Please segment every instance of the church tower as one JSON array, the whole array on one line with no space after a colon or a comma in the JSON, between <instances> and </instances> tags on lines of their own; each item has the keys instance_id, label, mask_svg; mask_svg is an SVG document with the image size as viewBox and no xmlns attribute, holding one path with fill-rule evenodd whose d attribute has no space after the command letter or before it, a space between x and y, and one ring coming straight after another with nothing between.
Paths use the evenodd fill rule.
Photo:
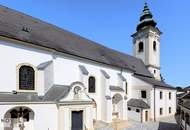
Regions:
<instances>
[{"instance_id":1,"label":"church tower","mask_svg":"<svg viewBox=\"0 0 190 130\"><path fill-rule=\"evenodd\" d=\"M153 16L151 12L148 7L147 3L145 3L144 7L143 12L140 18L140 22L137 26L136 31L137 32L132 35L133 39L133 55L138 58L139 58L143 61L147 68L154 76L157 80L161 80L160 71L160 35L162 34L158 28L156 27L157 23L153 20Z\"/></svg>"}]
</instances>

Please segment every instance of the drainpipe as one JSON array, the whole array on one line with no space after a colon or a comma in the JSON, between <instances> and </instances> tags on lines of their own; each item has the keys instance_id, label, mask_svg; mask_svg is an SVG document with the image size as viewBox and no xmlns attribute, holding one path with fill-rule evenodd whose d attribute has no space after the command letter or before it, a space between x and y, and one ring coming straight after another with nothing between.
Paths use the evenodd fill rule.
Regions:
<instances>
[{"instance_id":1,"label":"drainpipe","mask_svg":"<svg viewBox=\"0 0 190 130\"><path fill-rule=\"evenodd\" d=\"M156 115L155 111L156 103L155 104L156 98L155 89L155 85L154 87L154 122L156 122Z\"/></svg>"},{"instance_id":2,"label":"drainpipe","mask_svg":"<svg viewBox=\"0 0 190 130\"><path fill-rule=\"evenodd\" d=\"M143 121L143 112L142 111L143 109L141 107L141 124Z\"/></svg>"}]
</instances>

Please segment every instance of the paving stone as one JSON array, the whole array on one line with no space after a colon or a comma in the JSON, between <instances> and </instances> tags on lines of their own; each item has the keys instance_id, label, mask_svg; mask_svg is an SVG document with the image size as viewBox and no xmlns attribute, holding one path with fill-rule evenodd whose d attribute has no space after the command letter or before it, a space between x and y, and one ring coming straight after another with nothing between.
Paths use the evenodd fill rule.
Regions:
<instances>
[{"instance_id":1,"label":"paving stone","mask_svg":"<svg viewBox=\"0 0 190 130\"><path fill-rule=\"evenodd\" d=\"M174 117L175 116L170 116L172 117L168 117L160 119L160 121L156 122L151 122L143 123L132 121L128 121L128 124L131 124L127 127L129 128L117 129L120 130L180 130L179 125L177 125L176 121ZM97 130L114 130L114 129L109 127L108 125L107 127L96 129Z\"/></svg>"}]
</instances>

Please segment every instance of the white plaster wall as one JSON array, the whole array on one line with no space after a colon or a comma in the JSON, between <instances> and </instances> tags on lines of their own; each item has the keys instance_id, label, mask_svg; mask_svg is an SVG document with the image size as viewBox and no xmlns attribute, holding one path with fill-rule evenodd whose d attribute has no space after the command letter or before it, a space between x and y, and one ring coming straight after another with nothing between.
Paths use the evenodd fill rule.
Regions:
<instances>
[{"instance_id":1,"label":"white plaster wall","mask_svg":"<svg viewBox=\"0 0 190 130\"><path fill-rule=\"evenodd\" d=\"M54 85L54 73L53 69L54 71L53 67L53 63L52 63L46 67L44 71L44 83L45 87L44 85L45 91L44 92L48 91L49 88L52 87L53 83Z\"/></svg>"},{"instance_id":2,"label":"white plaster wall","mask_svg":"<svg viewBox=\"0 0 190 130\"><path fill-rule=\"evenodd\" d=\"M176 91L174 90L162 89L156 88L155 92L156 96L155 95L156 99L155 98L156 105L155 103L156 107L155 107L156 109L156 118L164 117L167 116L174 115L176 111ZM163 98L161 100L160 97L160 92L161 90L163 94ZM163 113L161 116L160 113L160 108L163 108ZM171 107L172 112L173 113L169 114L168 110L169 112L169 107ZM169 94L167 93L171 92L171 100L169 100Z\"/></svg>"},{"instance_id":3,"label":"white plaster wall","mask_svg":"<svg viewBox=\"0 0 190 130\"><path fill-rule=\"evenodd\" d=\"M150 120L154 121L154 114L155 116L154 110L155 112L154 101L155 97L154 96L154 90L155 92L154 88L153 88L150 93L151 97L150 95L150 109L151 109L149 113L150 113ZM158 98L159 98L159 97L158 96Z\"/></svg>"},{"instance_id":4,"label":"white plaster wall","mask_svg":"<svg viewBox=\"0 0 190 130\"><path fill-rule=\"evenodd\" d=\"M160 73L160 69L155 68L151 67L148 67L148 70L153 74L156 79L161 80ZM154 72L155 71L157 72Z\"/></svg>"},{"instance_id":5,"label":"white plaster wall","mask_svg":"<svg viewBox=\"0 0 190 130\"><path fill-rule=\"evenodd\" d=\"M160 65L160 38L159 34L151 29L150 29L143 32L139 32L134 38L134 56L143 60L143 62L147 65L153 65L159 67ZM144 51L142 52L138 52L138 44L141 42L143 42L144 46ZM156 51L153 50L153 43L155 40L157 44L156 47Z\"/></svg>"},{"instance_id":6,"label":"white plaster wall","mask_svg":"<svg viewBox=\"0 0 190 130\"><path fill-rule=\"evenodd\" d=\"M37 76L38 80L37 86L40 86L38 87L37 87L37 91L39 96L43 96L45 91L45 82L44 78L45 80L44 76L45 78L44 72L45 71L41 70L37 72L38 78Z\"/></svg>"},{"instance_id":7,"label":"white plaster wall","mask_svg":"<svg viewBox=\"0 0 190 130\"><path fill-rule=\"evenodd\" d=\"M142 122L146 122L150 121L151 117L150 116L150 110L148 109L143 109L142 112ZM146 121L146 110L148 113L148 121Z\"/></svg>"},{"instance_id":8,"label":"white plaster wall","mask_svg":"<svg viewBox=\"0 0 190 130\"><path fill-rule=\"evenodd\" d=\"M139 121L140 122L141 121L141 109L138 108L135 108L135 107L130 107L131 108L131 111L128 110L127 114L128 114L128 118L135 121ZM140 112L138 113L138 112L136 112L136 109L139 109L140 110ZM129 107L129 106L128 106Z\"/></svg>"},{"instance_id":9,"label":"white plaster wall","mask_svg":"<svg viewBox=\"0 0 190 130\"><path fill-rule=\"evenodd\" d=\"M110 94L109 85L113 85L117 86L121 84L120 83L118 77L118 73L120 73L120 70L117 69L112 67L108 67L100 64L97 64L90 62L83 61L78 59L74 59L71 57L61 56L63 57L58 56L54 61L54 78L55 84L60 84L69 85L73 82L75 81L79 81L84 82L87 92L88 92L88 77L93 76L96 78L96 93L88 93L89 96L95 100L97 104L97 119L100 120L105 120L106 118L106 112L105 114L106 109L105 102L106 102L105 98L106 94L108 97ZM80 65L84 65L87 70L88 70L89 74L88 76L84 76L81 72L78 66ZM123 73L122 73L127 80L128 81L128 85L130 88L131 84L130 82L131 74L131 73L127 71L123 71ZM107 72L110 77L110 79L102 79L104 78L100 70L102 70L101 69Z\"/></svg>"},{"instance_id":10,"label":"white plaster wall","mask_svg":"<svg viewBox=\"0 0 190 130\"><path fill-rule=\"evenodd\" d=\"M79 81L84 82L86 89L88 85L87 81L89 76L94 76L96 79L96 94L89 94L91 98L95 100L97 104L97 111L98 111L97 115L98 119L106 118L105 111L107 110L101 108L105 108L105 97L106 93L104 90L108 90L107 94L109 94L109 85L114 85L116 86L121 85L117 74L122 72L119 68L109 67L104 65L78 59L66 55L60 54L59 56L47 51L42 50L38 48L28 47L20 44L12 43L9 41L3 41L3 39L0 43L0 57L2 60L0 70L4 75L0 80L1 84L0 89L1 92L11 92L12 90L16 90L16 65L23 63L28 63L34 65L35 67L44 62L48 61L53 60L53 63L44 70L44 72L40 71L36 72L39 74L39 78L37 77L37 91L41 95L43 95L43 92L47 90L52 84L69 85L75 81ZM88 71L89 75L85 77L81 76L81 73L79 69L78 65L84 65ZM130 77L131 79L131 73L125 70L122 73L126 79L127 79L129 88L131 88ZM106 71L110 75L110 79L105 81L101 81L102 76L101 69ZM45 80L44 82L41 80Z\"/></svg>"},{"instance_id":11,"label":"white plaster wall","mask_svg":"<svg viewBox=\"0 0 190 130\"><path fill-rule=\"evenodd\" d=\"M145 59L146 55L145 56L146 53L145 52L147 49L145 46L147 40L144 38L139 38L138 40L137 38L134 44L134 56L140 59L145 63ZM143 42L143 46L144 48L143 52L139 52L139 43L142 42Z\"/></svg>"},{"instance_id":12,"label":"white plaster wall","mask_svg":"<svg viewBox=\"0 0 190 130\"><path fill-rule=\"evenodd\" d=\"M151 30L150 31L151 35L149 37L149 48L148 46L149 50L148 48L149 54L148 64L149 64L159 67L160 65L160 37L155 31ZM156 43L156 51L153 50L153 44L154 40Z\"/></svg>"},{"instance_id":13,"label":"white plaster wall","mask_svg":"<svg viewBox=\"0 0 190 130\"><path fill-rule=\"evenodd\" d=\"M153 89L152 85L149 84L141 80L134 77L131 77L132 81L131 79L132 85L132 93L131 98L143 99L144 101L150 105L150 100L151 92L149 92ZM146 91L146 94L147 98L145 99L141 97L141 91Z\"/></svg>"},{"instance_id":14,"label":"white plaster wall","mask_svg":"<svg viewBox=\"0 0 190 130\"><path fill-rule=\"evenodd\" d=\"M54 78L53 65L53 61L51 64L47 66L44 70L38 70L37 73L38 84L36 85L38 86L37 89L38 95L43 96L49 89L50 88L53 86L54 82Z\"/></svg>"},{"instance_id":15,"label":"white plaster wall","mask_svg":"<svg viewBox=\"0 0 190 130\"><path fill-rule=\"evenodd\" d=\"M39 87L46 86L48 89L52 84L69 85L76 81L80 81L84 83L86 88L89 86L87 81L89 76L93 76L96 78L96 94L89 94L90 98L92 98L96 101L97 105L97 119L99 120L108 118L111 115L106 115L105 112L107 110L105 106L105 100L104 96L108 94L109 95L113 96L109 90L109 85L113 85L116 86L120 85L121 87L121 82L118 78L118 73L121 73L121 70L117 68L104 65L92 62L93 61L88 61L74 58L70 56L61 54L59 55L52 54L51 52L45 51L39 49L35 49L31 47L27 47L19 44L13 44L7 41L2 41L1 39L0 44L0 57L2 60L0 70L4 76L0 80L1 84L0 89L1 92L11 92L12 90L16 90L16 66L21 63L29 63L35 66L37 66L42 63L48 61L53 60L53 64L44 72L39 74L39 79L37 75L37 81L44 79L49 82L39 83ZM131 98L139 98L140 89L146 89L150 90L152 86L138 79L134 78L130 72L126 70L123 70L122 75L127 79L128 85L128 100ZM79 69L78 65L84 65L89 72L88 76L83 76ZM105 71L110 75L110 79L102 80L102 74L100 71L101 69ZM42 92L43 89L39 88L37 92ZM162 101L160 101L159 105L163 105ZM53 77L47 76L48 75L53 75ZM170 104L174 104L173 100ZM151 94L147 94L147 96L149 95ZM50 70L53 69L53 71Z\"/></svg>"},{"instance_id":16,"label":"white plaster wall","mask_svg":"<svg viewBox=\"0 0 190 130\"><path fill-rule=\"evenodd\" d=\"M151 29L149 29L142 32L137 32L136 36L134 36L134 41L133 39L134 44L133 49L134 47L134 56L138 58L142 59L142 60L145 64L146 65L152 65L158 67L160 67L160 38L159 34L155 31ZM160 79L160 71L154 67L149 67L150 72L158 79ZM142 52L138 52L138 47L140 42L143 42L144 46L144 51ZM154 51L153 46L153 42L155 41L156 43L156 51ZM155 68L157 70L156 74L152 71L154 71Z\"/></svg>"},{"instance_id":17,"label":"white plaster wall","mask_svg":"<svg viewBox=\"0 0 190 130\"><path fill-rule=\"evenodd\" d=\"M12 43L8 41L4 41L0 40L0 53L1 65L0 70L1 74L3 74L1 79L0 80L1 84L0 89L1 92L11 92L12 90L16 90L16 81L17 77L16 72L16 66L22 63L29 63L35 66L35 67L44 62L48 61L52 59L51 53L37 49L27 47L13 43L12 45Z\"/></svg>"}]
</instances>

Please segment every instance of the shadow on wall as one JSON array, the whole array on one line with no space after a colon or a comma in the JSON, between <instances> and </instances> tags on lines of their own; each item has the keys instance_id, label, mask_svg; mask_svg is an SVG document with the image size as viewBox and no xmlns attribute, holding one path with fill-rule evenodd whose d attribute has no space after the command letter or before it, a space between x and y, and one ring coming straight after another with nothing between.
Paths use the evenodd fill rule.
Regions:
<instances>
[{"instance_id":1,"label":"shadow on wall","mask_svg":"<svg viewBox=\"0 0 190 130\"><path fill-rule=\"evenodd\" d=\"M159 126L158 130L180 130L180 126L179 128L178 124L174 123L160 122L159 121Z\"/></svg>"}]
</instances>

